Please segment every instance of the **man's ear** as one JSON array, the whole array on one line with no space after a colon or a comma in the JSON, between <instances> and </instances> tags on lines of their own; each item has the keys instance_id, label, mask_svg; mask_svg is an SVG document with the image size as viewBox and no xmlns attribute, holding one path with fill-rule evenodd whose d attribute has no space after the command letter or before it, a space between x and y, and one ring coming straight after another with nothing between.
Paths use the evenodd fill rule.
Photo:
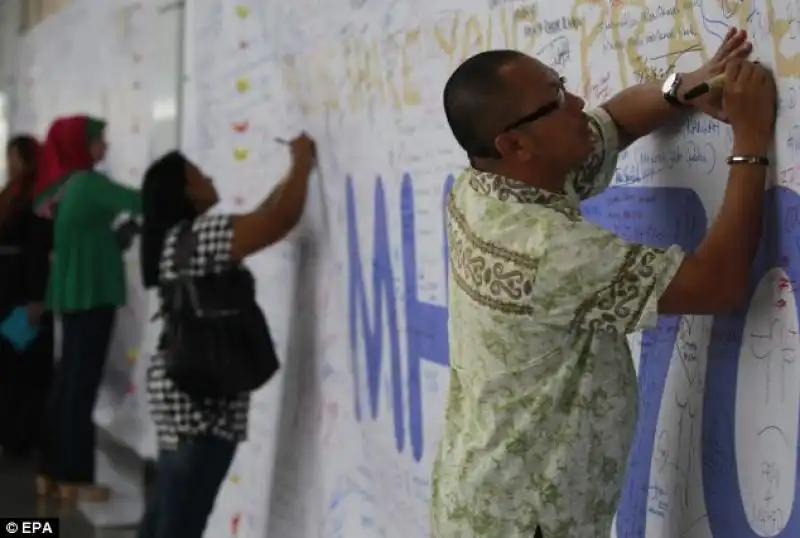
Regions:
<instances>
[{"instance_id":1,"label":"man's ear","mask_svg":"<svg viewBox=\"0 0 800 538\"><path fill-rule=\"evenodd\" d=\"M531 153L524 142L519 132L511 131L510 132L502 133L496 136L494 142L496 149L503 158L512 158L516 160L524 161L530 159Z\"/></svg>"}]
</instances>

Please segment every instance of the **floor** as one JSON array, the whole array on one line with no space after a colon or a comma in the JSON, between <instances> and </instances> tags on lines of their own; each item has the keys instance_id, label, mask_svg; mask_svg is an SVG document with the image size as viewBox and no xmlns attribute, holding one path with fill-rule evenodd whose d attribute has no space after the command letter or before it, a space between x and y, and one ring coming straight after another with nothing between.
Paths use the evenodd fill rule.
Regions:
<instances>
[{"instance_id":1,"label":"floor","mask_svg":"<svg viewBox=\"0 0 800 538\"><path fill-rule=\"evenodd\" d=\"M24 462L10 462L0 457L0 517L60 517L60 530L59 537L64 538L135 538L135 529L93 529L78 511L74 507L64 506L55 501L40 503L37 499L34 487L34 481L35 471L32 463Z\"/></svg>"}]
</instances>

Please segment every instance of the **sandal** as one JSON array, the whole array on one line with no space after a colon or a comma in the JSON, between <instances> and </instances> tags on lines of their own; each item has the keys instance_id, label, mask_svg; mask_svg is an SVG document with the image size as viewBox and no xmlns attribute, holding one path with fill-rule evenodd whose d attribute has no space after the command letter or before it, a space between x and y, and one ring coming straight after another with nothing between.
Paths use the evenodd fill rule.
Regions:
<instances>
[{"instance_id":1,"label":"sandal","mask_svg":"<svg viewBox=\"0 0 800 538\"><path fill-rule=\"evenodd\" d=\"M47 497L52 495L56 493L56 485L54 481L50 478L44 475L37 475L35 481L35 486L36 492L39 497Z\"/></svg>"}]
</instances>

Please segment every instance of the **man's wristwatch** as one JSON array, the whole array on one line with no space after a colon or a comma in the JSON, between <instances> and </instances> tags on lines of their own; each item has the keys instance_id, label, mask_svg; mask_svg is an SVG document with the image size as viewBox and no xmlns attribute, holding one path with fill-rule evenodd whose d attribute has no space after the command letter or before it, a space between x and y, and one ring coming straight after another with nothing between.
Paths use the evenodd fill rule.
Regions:
<instances>
[{"instance_id":1,"label":"man's wristwatch","mask_svg":"<svg viewBox=\"0 0 800 538\"><path fill-rule=\"evenodd\" d=\"M684 105L678 98L677 93L682 80L682 74L673 71L665 80L662 86L662 93L666 101L671 105L677 107L683 107Z\"/></svg>"}]
</instances>

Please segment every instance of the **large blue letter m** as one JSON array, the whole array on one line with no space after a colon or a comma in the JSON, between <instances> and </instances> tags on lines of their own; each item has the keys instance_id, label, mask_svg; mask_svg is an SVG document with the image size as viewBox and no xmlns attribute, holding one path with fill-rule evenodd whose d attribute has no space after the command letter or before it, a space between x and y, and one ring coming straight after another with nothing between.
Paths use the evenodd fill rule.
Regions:
<instances>
[{"instance_id":1,"label":"large blue letter m","mask_svg":"<svg viewBox=\"0 0 800 538\"><path fill-rule=\"evenodd\" d=\"M381 179L377 179L374 194L374 217L372 271L372 307L370 311L359 244L357 221L357 211L352 178L348 176L346 189L349 278L348 283L348 295L351 356L353 373L356 417L361 421L361 393L362 383L359 364L359 327L363 335L363 349L366 365L367 383L372 419L377 417L379 408L384 336L384 331L388 331L394 426L397 450L402 452L405 439L402 397L402 380L395 286L390 254L385 197ZM384 312L387 316L388 327L384 328Z\"/></svg>"}]
</instances>

